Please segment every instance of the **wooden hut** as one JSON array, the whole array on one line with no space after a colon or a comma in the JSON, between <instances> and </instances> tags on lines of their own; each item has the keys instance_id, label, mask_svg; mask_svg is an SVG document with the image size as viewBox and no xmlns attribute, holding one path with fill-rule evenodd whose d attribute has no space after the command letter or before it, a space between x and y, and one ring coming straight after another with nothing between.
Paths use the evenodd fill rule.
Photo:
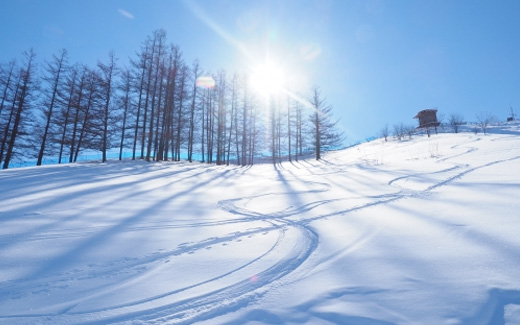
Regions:
<instances>
[{"instance_id":1,"label":"wooden hut","mask_svg":"<svg viewBox=\"0 0 520 325\"><path fill-rule=\"evenodd\" d=\"M419 120L419 124L418 128L427 128L436 127L440 125L440 124L437 119L436 112L437 114L437 109L426 109L421 111L413 118L415 118Z\"/></svg>"}]
</instances>

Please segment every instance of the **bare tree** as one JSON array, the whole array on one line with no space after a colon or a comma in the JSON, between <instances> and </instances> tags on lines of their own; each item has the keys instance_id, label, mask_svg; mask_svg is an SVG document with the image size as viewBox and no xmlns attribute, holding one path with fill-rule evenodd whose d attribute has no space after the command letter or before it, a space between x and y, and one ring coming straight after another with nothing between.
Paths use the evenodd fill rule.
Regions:
<instances>
[{"instance_id":1,"label":"bare tree","mask_svg":"<svg viewBox=\"0 0 520 325\"><path fill-rule=\"evenodd\" d=\"M314 147L316 160L321 159L321 154L323 150L339 146L343 140L343 134L338 132L335 128L338 121L332 121L332 106L327 104L325 98L322 97L320 89L317 87L312 88L312 96L310 101L313 111L311 116L311 120L313 127L314 143Z\"/></svg>"},{"instance_id":2,"label":"bare tree","mask_svg":"<svg viewBox=\"0 0 520 325\"><path fill-rule=\"evenodd\" d=\"M486 134L487 130L487 129L494 119L493 116L486 112L479 112L476 116L478 126L480 127L484 134Z\"/></svg>"},{"instance_id":3,"label":"bare tree","mask_svg":"<svg viewBox=\"0 0 520 325\"><path fill-rule=\"evenodd\" d=\"M412 137L414 134L416 130L414 126L412 125L408 125L404 126L404 131L407 136L408 134L409 139L412 139Z\"/></svg>"},{"instance_id":4,"label":"bare tree","mask_svg":"<svg viewBox=\"0 0 520 325\"><path fill-rule=\"evenodd\" d=\"M0 149L0 162L2 162L4 158L4 154L9 142L9 136L11 132L11 128L16 114L16 106L17 102L16 101L18 97L20 86L20 81L22 76L20 72L14 81L15 89L14 88L11 95L9 91L4 100L11 103L7 119L2 126L1 124L2 130L2 135Z\"/></svg>"},{"instance_id":5,"label":"bare tree","mask_svg":"<svg viewBox=\"0 0 520 325\"><path fill-rule=\"evenodd\" d=\"M102 91L103 100L104 100L102 112L102 121L103 125L102 138L102 162L106 162L107 158L107 151L109 147L109 131L110 109L111 101L113 93L113 89L116 72L116 59L113 52L110 51L107 64L98 61L98 68L100 72L100 84Z\"/></svg>"},{"instance_id":6,"label":"bare tree","mask_svg":"<svg viewBox=\"0 0 520 325\"><path fill-rule=\"evenodd\" d=\"M150 72L150 76L153 77L153 84L150 90L151 101L149 123L149 135L148 137L146 159L148 162L152 157L152 145L154 142L154 122L155 114L160 114L155 103L159 99L160 87L162 90L161 67L163 65L164 45L165 47L166 34L164 30L158 30L154 32L154 37L152 51L155 55L152 61L152 65Z\"/></svg>"},{"instance_id":7,"label":"bare tree","mask_svg":"<svg viewBox=\"0 0 520 325\"><path fill-rule=\"evenodd\" d=\"M3 169L7 169L12 158L16 140L22 123L22 113L29 108L30 97L34 89L34 80L33 76L35 68L34 63L35 54L32 49L28 52L24 53L25 59L24 67L19 71L19 89L14 100L16 113L14 115L14 123L10 133L10 139L7 145L7 150L3 166Z\"/></svg>"},{"instance_id":8,"label":"bare tree","mask_svg":"<svg viewBox=\"0 0 520 325\"><path fill-rule=\"evenodd\" d=\"M165 62L161 74L166 74L165 79L166 79L164 105L162 109L161 134L156 136L156 140L159 140L159 145L157 155L157 160L168 160L170 149L172 153L172 160L176 160L176 143L174 135L174 119L176 112L179 108L177 102L180 72L179 72L182 67L182 62L180 50L177 46L171 45L168 55L168 63ZM160 93L162 93L162 85L161 89ZM159 127L159 120L157 124Z\"/></svg>"},{"instance_id":9,"label":"bare tree","mask_svg":"<svg viewBox=\"0 0 520 325\"><path fill-rule=\"evenodd\" d=\"M277 136L276 132L277 128L277 120L278 114L276 114L277 108L274 98L270 97L268 102L269 108L270 133L270 137L271 141L270 146L271 156L273 164L275 164L277 159L277 151L278 153L277 146L278 142L275 140L277 140Z\"/></svg>"},{"instance_id":10,"label":"bare tree","mask_svg":"<svg viewBox=\"0 0 520 325\"><path fill-rule=\"evenodd\" d=\"M238 81L238 75L234 74L232 78L230 86L231 93L230 106L231 104L230 121L229 130L227 144L227 152L226 165L229 165L230 161L231 149L232 140L234 139L234 142L237 155L237 161L239 161L239 153L238 132L239 134L238 127ZM235 132L235 137L233 137L233 132Z\"/></svg>"},{"instance_id":11,"label":"bare tree","mask_svg":"<svg viewBox=\"0 0 520 325\"><path fill-rule=\"evenodd\" d=\"M71 114L71 111L74 105L75 97L77 93L76 86L77 86L78 72L77 68L74 67L67 78L65 88L66 88L67 96L64 107L62 108L61 115L59 119L59 124L62 130L61 139L59 142L60 145L58 161L61 164L65 143L71 139L66 139L67 135L68 126L70 122L69 118ZM69 159L70 161L70 154Z\"/></svg>"},{"instance_id":12,"label":"bare tree","mask_svg":"<svg viewBox=\"0 0 520 325\"><path fill-rule=\"evenodd\" d=\"M389 129L388 124L384 124L386 125L380 130L380 136L384 138L385 142L387 141L389 134Z\"/></svg>"},{"instance_id":13,"label":"bare tree","mask_svg":"<svg viewBox=\"0 0 520 325\"><path fill-rule=\"evenodd\" d=\"M295 127L296 128L295 133L295 149L296 151L295 158L297 161L299 157L303 155L304 140L304 127L305 121L303 118L303 106L297 99L294 104L294 110L296 114Z\"/></svg>"},{"instance_id":14,"label":"bare tree","mask_svg":"<svg viewBox=\"0 0 520 325\"><path fill-rule=\"evenodd\" d=\"M124 144L125 144L125 136L127 128L127 120L131 111L130 106L132 105L131 100L131 94L132 76L130 70L126 69L123 70L118 88L121 90L122 96L119 97L119 102L122 107L123 113L121 132L120 146L119 155L119 160L122 160Z\"/></svg>"},{"instance_id":15,"label":"bare tree","mask_svg":"<svg viewBox=\"0 0 520 325\"><path fill-rule=\"evenodd\" d=\"M9 135L10 126L14 116L14 105L17 91L15 91L15 86L17 90L18 83L15 74L16 62L13 60L4 66L0 65L0 85L2 88L2 97L0 103L0 133L2 136L0 139L0 163L2 162L8 135ZM5 119L2 115L2 112L5 112L4 108L6 108L11 107L10 111L6 114Z\"/></svg>"},{"instance_id":16,"label":"bare tree","mask_svg":"<svg viewBox=\"0 0 520 325\"><path fill-rule=\"evenodd\" d=\"M405 127L403 123L398 123L400 124L394 124L393 129L394 127L393 133L394 137L399 141L401 141L404 137L406 133Z\"/></svg>"},{"instance_id":17,"label":"bare tree","mask_svg":"<svg viewBox=\"0 0 520 325\"><path fill-rule=\"evenodd\" d=\"M132 152L132 160L135 160L136 156L137 145L140 128L141 111L143 110L143 97L145 94L146 84L146 80L145 78L147 70L147 46L146 44L141 53L138 54L138 61L131 61L133 67L134 79L136 81L134 85L134 89L138 94L137 110L136 115L134 130L134 134ZM141 159L143 154L143 150L141 150ZM143 136L143 144L144 142L144 134ZM142 129L141 132L145 132Z\"/></svg>"},{"instance_id":18,"label":"bare tree","mask_svg":"<svg viewBox=\"0 0 520 325\"><path fill-rule=\"evenodd\" d=\"M98 84L99 77L96 71L91 70L85 67L84 73L85 75L84 85L85 93L81 95L85 102L79 101L78 107L82 113L83 119L79 128L79 134L76 147L75 148L74 157L73 161L77 161L79 153L83 148L93 148L92 140L96 135L96 128L95 128L93 114L96 104L101 98L100 90Z\"/></svg>"},{"instance_id":19,"label":"bare tree","mask_svg":"<svg viewBox=\"0 0 520 325\"><path fill-rule=\"evenodd\" d=\"M0 102L0 117L4 108L4 107L7 102L12 86L14 76L15 60L11 60L5 67L0 66L0 84L2 91L2 96Z\"/></svg>"},{"instance_id":20,"label":"bare tree","mask_svg":"<svg viewBox=\"0 0 520 325\"><path fill-rule=\"evenodd\" d=\"M464 124L465 123L463 118L461 115L455 114L451 114L449 117L449 123L450 125L453 129L455 133L458 133L460 126Z\"/></svg>"},{"instance_id":21,"label":"bare tree","mask_svg":"<svg viewBox=\"0 0 520 325\"><path fill-rule=\"evenodd\" d=\"M85 92L87 85L87 81L88 69L84 66L80 68L78 66L78 73L82 75L79 78L76 94L76 98L74 104L74 109L73 128L72 134L70 138L70 144L69 163L74 161L74 155L76 150L77 138L80 126L81 117L82 111L82 106L83 96Z\"/></svg>"},{"instance_id":22,"label":"bare tree","mask_svg":"<svg viewBox=\"0 0 520 325\"><path fill-rule=\"evenodd\" d=\"M45 69L46 74L43 78L43 81L50 87L50 91L45 93L47 94L43 108L43 112L46 122L40 148L37 161L37 166L41 165L45 151L46 143L54 108L57 102L57 99L59 95L59 91L62 73L66 68L66 61L67 51L64 49L60 51L59 56L53 55L53 60L50 62L46 62Z\"/></svg>"},{"instance_id":23,"label":"bare tree","mask_svg":"<svg viewBox=\"0 0 520 325\"><path fill-rule=\"evenodd\" d=\"M224 70L220 70L217 75L217 85L216 89L217 99L217 122L216 139L217 145L216 160L216 164L219 165L224 163L226 139L227 111L227 93L228 88L226 76L226 72Z\"/></svg>"},{"instance_id":24,"label":"bare tree","mask_svg":"<svg viewBox=\"0 0 520 325\"><path fill-rule=\"evenodd\" d=\"M176 123L176 131L174 152L176 157L175 158L176 161L179 161L181 156L181 144L183 143L185 127L186 127L186 118L185 116L187 112L184 108L187 99L189 95L188 92L188 88L190 85L188 81L189 75L189 68L181 60L179 70L179 83L177 88Z\"/></svg>"},{"instance_id":25,"label":"bare tree","mask_svg":"<svg viewBox=\"0 0 520 325\"><path fill-rule=\"evenodd\" d=\"M248 106L249 102L248 81L248 77L247 75L243 77L243 87L241 111L242 122L241 123L241 153L242 151L241 161L240 165L244 166L247 164L248 150L248 142L249 144L248 137Z\"/></svg>"},{"instance_id":26,"label":"bare tree","mask_svg":"<svg viewBox=\"0 0 520 325\"><path fill-rule=\"evenodd\" d=\"M197 81L200 74L199 67L199 61L195 60L192 66L192 73L193 77L192 94L189 117L188 145L188 161L192 163L193 155L193 149L195 134L195 115L196 111L197 91L198 90Z\"/></svg>"}]
</instances>

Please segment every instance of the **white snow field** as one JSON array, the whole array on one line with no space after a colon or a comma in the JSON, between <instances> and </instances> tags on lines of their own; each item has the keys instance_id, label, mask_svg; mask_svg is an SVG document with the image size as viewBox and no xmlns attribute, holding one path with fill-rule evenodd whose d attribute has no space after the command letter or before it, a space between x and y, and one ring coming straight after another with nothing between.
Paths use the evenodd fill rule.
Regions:
<instances>
[{"instance_id":1,"label":"white snow field","mask_svg":"<svg viewBox=\"0 0 520 325\"><path fill-rule=\"evenodd\" d=\"M403 142L378 140L325 155L323 161L308 160L277 165L265 164L245 168L169 162L159 163L134 162L84 163L14 169L0 171L0 324L76 324L81 323L190 324L520 324L520 124L506 124L489 130L490 134L459 133L417 137Z\"/></svg>"}]
</instances>

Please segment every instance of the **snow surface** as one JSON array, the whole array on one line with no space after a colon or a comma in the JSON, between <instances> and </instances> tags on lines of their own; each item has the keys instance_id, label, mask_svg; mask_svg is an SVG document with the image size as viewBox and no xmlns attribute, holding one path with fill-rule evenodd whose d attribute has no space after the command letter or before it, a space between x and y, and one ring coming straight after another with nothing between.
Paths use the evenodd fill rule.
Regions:
<instances>
[{"instance_id":1,"label":"snow surface","mask_svg":"<svg viewBox=\"0 0 520 325\"><path fill-rule=\"evenodd\" d=\"M417 137L403 142L375 140L349 149L326 154L321 162L309 160L278 165L266 164L244 168L182 163L159 163L133 162L85 163L5 170L0 172L0 324L144 323L219 324L452 324L520 324L520 124L509 124L489 130L492 134L459 133Z\"/></svg>"}]
</instances>

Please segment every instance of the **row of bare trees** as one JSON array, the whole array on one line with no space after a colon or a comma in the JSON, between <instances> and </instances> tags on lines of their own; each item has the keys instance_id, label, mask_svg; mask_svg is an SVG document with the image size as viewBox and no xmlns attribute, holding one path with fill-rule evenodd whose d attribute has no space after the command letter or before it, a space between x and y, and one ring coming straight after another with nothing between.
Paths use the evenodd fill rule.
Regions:
<instances>
[{"instance_id":1,"label":"row of bare trees","mask_svg":"<svg viewBox=\"0 0 520 325\"><path fill-rule=\"evenodd\" d=\"M204 72L196 59L191 65L186 63L180 48L167 42L166 33L162 30L156 30L148 37L127 66L121 66L113 53L93 67L70 63L67 51L62 50L37 68L33 50L24 54L21 64L14 61L0 64L0 163L7 169L13 158L36 159L36 164L41 165L47 159L55 158L60 163L77 161L80 153L86 150L101 151L103 163L107 160L107 153L117 151L119 159L128 158L160 161L185 159L220 164L236 163L243 165L253 164L255 158L270 151L274 163L285 157L291 160L313 151L319 160L321 151L340 146L342 139L331 118L331 109L316 86L306 100L288 91L272 96L266 101L249 90L247 75L229 75L223 70L213 73Z\"/></svg>"},{"instance_id":2,"label":"row of bare trees","mask_svg":"<svg viewBox=\"0 0 520 325\"><path fill-rule=\"evenodd\" d=\"M480 129L485 135L490 124L497 120L496 118L490 114L485 112L480 112L476 114L476 123L473 130L476 134ZM441 127L446 126L450 127L454 133L459 133L461 126L465 125L466 123L462 115L454 113L455 114L450 114L446 123L444 124L442 114L439 118L439 120ZM411 138L416 131L415 127L411 125L407 125L400 123L393 126L393 136L399 141L407 137ZM391 133L387 123L380 131L380 135L386 142ZM429 135L431 131L429 128L424 131ZM436 133L437 131L436 126L434 128Z\"/></svg>"}]
</instances>

